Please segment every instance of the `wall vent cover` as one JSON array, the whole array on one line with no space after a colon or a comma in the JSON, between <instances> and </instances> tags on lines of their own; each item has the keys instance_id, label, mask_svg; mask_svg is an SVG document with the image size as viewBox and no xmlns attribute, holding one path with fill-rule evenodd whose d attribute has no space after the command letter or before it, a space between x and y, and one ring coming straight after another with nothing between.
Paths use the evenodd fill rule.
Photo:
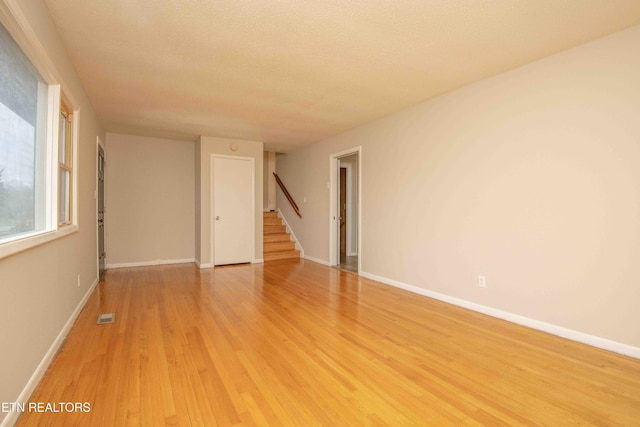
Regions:
<instances>
[{"instance_id":1,"label":"wall vent cover","mask_svg":"<svg viewBox=\"0 0 640 427\"><path fill-rule=\"evenodd\" d=\"M113 323L115 319L115 313L108 313L106 314L101 314L99 315L97 320L97 324L104 324Z\"/></svg>"}]
</instances>

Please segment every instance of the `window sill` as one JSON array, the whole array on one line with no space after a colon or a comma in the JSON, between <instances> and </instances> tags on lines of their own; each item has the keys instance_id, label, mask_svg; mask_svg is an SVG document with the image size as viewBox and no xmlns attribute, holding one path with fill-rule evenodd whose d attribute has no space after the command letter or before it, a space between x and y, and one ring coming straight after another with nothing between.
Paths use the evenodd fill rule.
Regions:
<instances>
[{"instance_id":1,"label":"window sill","mask_svg":"<svg viewBox=\"0 0 640 427\"><path fill-rule=\"evenodd\" d=\"M76 225L70 225L57 230L43 233L17 240L5 243L0 245L0 260L15 254L52 241L61 238L79 231L79 227Z\"/></svg>"}]
</instances>

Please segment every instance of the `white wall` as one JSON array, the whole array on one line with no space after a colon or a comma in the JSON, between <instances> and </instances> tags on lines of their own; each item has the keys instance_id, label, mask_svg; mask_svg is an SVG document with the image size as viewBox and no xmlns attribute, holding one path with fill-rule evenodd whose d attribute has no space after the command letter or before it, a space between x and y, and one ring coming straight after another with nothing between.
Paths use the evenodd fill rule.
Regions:
<instances>
[{"instance_id":1,"label":"white wall","mask_svg":"<svg viewBox=\"0 0 640 427\"><path fill-rule=\"evenodd\" d=\"M264 151L263 172L263 187L264 211L276 210L276 181L273 173L276 172L276 152Z\"/></svg>"},{"instance_id":2,"label":"white wall","mask_svg":"<svg viewBox=\"0 0 640 427\"><path fill-rule=\"evenodd\" d=\"M269 193L268 182L269 160L269 155L267 151L264 151L263 154L263 209L268 211L269 207Z\"/></svg>"},{"instance_id":3,"label":"white wall","mask_svg":"<svg viewBox=\"0 0 640 427\"><path fill-rule=\"evenodd\" d=\"M182 141L108 133L107 138L105 193L105 223L107 268L130 265L195 260L195 167L194 163L195 143Z\"/></svg>"},{"instance_id":4,"label":"white wall","mask_svg":"<svg viewBox=\"0 0 640 427\"><path fill-rule=\"evenodd\" d=\"M367 273L639 348L640 344L640 269L640 119L640 25L623 31L454 91L340 135L278 158L278 171L296 199L306 196L302 221L293 215L279 192L279 203L307 255L328 261L329 205L327 185L330 153L362 145L362 269ZM477 287L478 274L487 276L487 289Z\"/></svg>"},{"instance_id":5,"label":"white wall","mask_svg":"<svg viewBox=\"0 0 640 427\"><path fill-rule=\"evenodd\" d=\"M78 172L78 207L79 231L70 235L0 260L0 346L0 402L15 402L23 390L70 317L87 292L97 279L97 224L95 192L96 188L96 139L99 135L104 141L104 134L43 1L30 1L15 2L24 18L25 29L47 53L53 65L65 84L65 91L72 96L80 110L78 137L79 147L77 168ZM7 415L0 412L0 423ZM76 284L80 275L80 287Z\"/></svg>"},{"instance_id":6,"label":"white wall","mask_svg":"<svg viewBox=\"0 0 640 427\"><path fill-rule=\"evenodd\" d=\"M211 245L212 243L211 224L211 154L245 157L250 157L254 159L255 169L254 173L255 181L255 221L254 260L258 261L263 259L263 167L264 155L262 142L202 136L196 142L195 146L196 168L196 211L195 215L196 221L196 262L202 267L212 267L212 261ZM232 144L236 149L235 151L231 149Z\"/></svg>"}]
</instances>

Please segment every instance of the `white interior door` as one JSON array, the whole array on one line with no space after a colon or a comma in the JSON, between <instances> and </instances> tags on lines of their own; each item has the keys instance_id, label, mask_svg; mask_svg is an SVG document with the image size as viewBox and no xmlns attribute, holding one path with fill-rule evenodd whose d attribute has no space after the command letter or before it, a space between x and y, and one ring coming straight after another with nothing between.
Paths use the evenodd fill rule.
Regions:
<instances>
[{"instance_id":1,"label":"white interior door","mask_svg":"<svg viewBox=\"0 0 640 427\"><path fill-rule=\"evenodd\" d=\"M213 172L213 191L214 247L214 265L221 265L251 262L254 236L253 223L254 214L253 209L253 159L222 157L214 157L212 166Z\"/></svg>"}]
</instances>

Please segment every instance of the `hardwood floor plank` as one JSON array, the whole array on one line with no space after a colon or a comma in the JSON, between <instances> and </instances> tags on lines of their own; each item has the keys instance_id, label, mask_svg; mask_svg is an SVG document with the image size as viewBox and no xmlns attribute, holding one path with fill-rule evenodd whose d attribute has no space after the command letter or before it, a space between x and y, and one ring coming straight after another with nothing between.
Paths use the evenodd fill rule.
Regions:
<instances>
[{"instance_id":1,"label":"hardwood floor plank","mask_svg":"<svg viewBox=\"0 0 640 427\"><path fill-rule=\"evenodd\" d=\"M573 342L371 281L353 274L301 260L200 270L190 264L109 270L87 304L30 401L37 402L91 402L91 413L24 413L17 425L192 425L199 426L328 425L453 425L527 426L540 425L640 425L640 361ZM95 325L98 313L116 312L115 324Z\"/></svg>"}]
</instances>

